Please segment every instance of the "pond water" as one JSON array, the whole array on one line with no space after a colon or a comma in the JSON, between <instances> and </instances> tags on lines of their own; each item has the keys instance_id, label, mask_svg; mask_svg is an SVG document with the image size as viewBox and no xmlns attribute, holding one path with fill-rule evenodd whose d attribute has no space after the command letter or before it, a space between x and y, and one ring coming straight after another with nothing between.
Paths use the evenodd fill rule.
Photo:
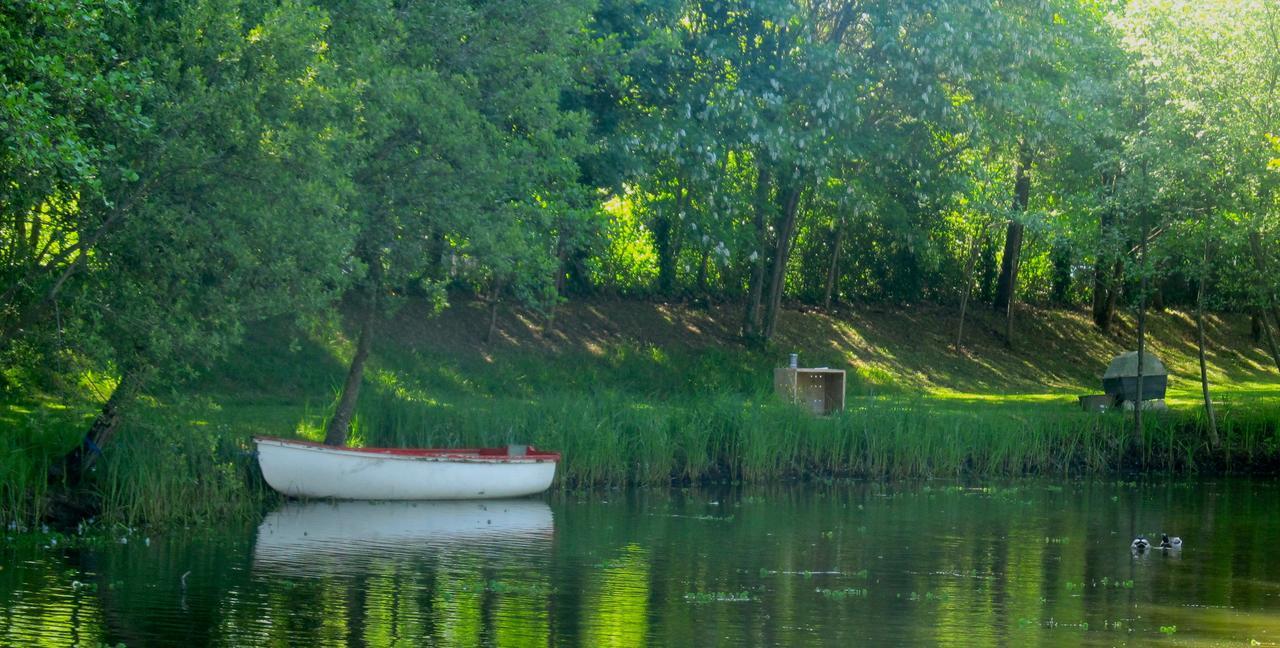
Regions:
<instances>
[{"instance_id":1,"label":"pond water","mask_svg":"<svg viewBox=\"0 0 1280 648\"><path fill-rule=\"evenodd\" d=\"M546 499L444 503L291 503L245 525L153 535L121 529L108 538L49 543L49 538L11 532L0 547L0 644L9 645L408 645L903 645L1280 645L1280 489L1273 481L1257 479L1157 483L1022 481L981 484L863 482L549 495ZM1184 538L1181 552L1130 553L1134 534L1159 535L1163 530Z\"/></svg>"}]
</instances>

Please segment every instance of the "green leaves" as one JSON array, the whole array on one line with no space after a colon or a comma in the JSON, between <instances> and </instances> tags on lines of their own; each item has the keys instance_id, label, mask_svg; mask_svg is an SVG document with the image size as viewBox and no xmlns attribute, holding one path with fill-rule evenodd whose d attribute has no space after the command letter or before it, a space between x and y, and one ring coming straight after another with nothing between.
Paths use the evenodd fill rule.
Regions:
<instances>
[{"instance_id":1,"label":"green leaves","mask_svg":"<svg viewBox=\"0 0 1280 648\"><path fill-rule=\"evenodd\" d=\"M997 262L986 235L991 223L1016 218L1028 228L1022 283L1028 296L1063 299L1092 265L1134 274L1129 257L1141 222L1158 232L1150 272L1189 272L1204 250L1180 243L1211 236L1223 255L1245 253L1245 229L1258 232L1264 253L1273 255L1280 185L1280 55L1274 40L1280 18L1268 2L1140 0L1120 5L1089 0L812 3L789 0L725 3L674 0L394 2L390 0L187 0L155 2L10 1L0 17L0 334L48 349L70 346L104 364L131 362L187 370L228 348L256 318L324 311L349 289L374 287L383 306L408 293L442 299L448 288L548 309L578 281L637 291L648 288L747 297L767 279L808 300L819 294L906 301L954 299L971 278L964 267ZM1031 151L1032 196L1027 211L1011 210L1018 149L1024 141ZM1221 280L1236 293L1266 293L1243 275Z\"/></svg>"}]
</instances>

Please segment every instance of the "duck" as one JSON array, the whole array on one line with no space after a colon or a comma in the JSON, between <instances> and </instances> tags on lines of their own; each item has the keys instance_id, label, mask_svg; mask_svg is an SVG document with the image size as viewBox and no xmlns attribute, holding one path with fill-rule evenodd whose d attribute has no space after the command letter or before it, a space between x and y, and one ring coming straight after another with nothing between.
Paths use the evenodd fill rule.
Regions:
<instances>
[{"instance_id":1,"label":"duck","mask_svg":"<svg viewBox=\"0 0 1280 648\"><path fill-rule=\"evenodd\" d=\"M1149 547L1151 543L1143 536L1139 536L1132 541L1131 546L1132 550L1139 553L1146 551Z\"/></svg>"},{"instance_id":2,"label":"duck","mask_svg":"<svg viewBox=\"0 0 1280 648\"><path fill-rule=\"evenodd\" d=\"M1162 534L1162 538L1159 547L1163 549L1169 549L1178 550L1182 548L1182 542L1181 538L1176 536L1171 538L1166 534Z\"/></svg>"}]
</instances>

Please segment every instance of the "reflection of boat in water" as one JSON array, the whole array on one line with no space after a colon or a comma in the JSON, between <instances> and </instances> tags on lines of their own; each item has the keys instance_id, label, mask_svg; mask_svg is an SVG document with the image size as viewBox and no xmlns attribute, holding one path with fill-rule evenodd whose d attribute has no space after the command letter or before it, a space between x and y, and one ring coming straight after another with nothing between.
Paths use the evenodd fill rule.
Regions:
<instances>
[{"instance_id":1,"label":"reflection of boat in water","mask_svg":"<svg viewBox=\"0 0 1280 648\"><path fill-rule=\"evenodd\" d=\"M486 500L480 501L382 502L357 501L343 502L288 502L265 517L258 529L254 554L255 562L303 567L327 556L341 563L361 558L415 553L419 550L437 550L463 547L483 552L488 549L532 548L548 544L554 533L554 522L550 507L540 500Z\"/></svg>"},{"instance_id":2,"label":"reflection of boat in water","mask_svg":"<svg viewBox=\"0 0 1280 648\"><path fill-rule=\"evenodd\" d=\"M553 479L560 454L539 451L528 446L514 445L503 448L456 449L416 449L335 447L311 442L263 437L256 437L259 464L265 479L271 487L287 496L362 500L433 500L478 499L521 497L547 490Z\"/></svg>"}]
</instances>

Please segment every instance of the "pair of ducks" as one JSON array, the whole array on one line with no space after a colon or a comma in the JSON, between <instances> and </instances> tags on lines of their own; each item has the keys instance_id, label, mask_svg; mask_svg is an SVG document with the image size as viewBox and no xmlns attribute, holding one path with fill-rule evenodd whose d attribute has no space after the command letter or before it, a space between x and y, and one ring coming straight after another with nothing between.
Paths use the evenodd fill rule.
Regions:
<instances>
[{"instance_id":1,"label":"pair of ducks","mask_svg":"<svg viewBox=\"0 0 1280 648\"><path fill-rule=\"evenodd\" d=\"M1156 546L1162 549L1181 550L1183 542L1180 538L1175 536L1171 538L1166 534L1162 534L1160 543ZM1152 546L1152 543L1143 536L1139 536L1132 541L1131 546L1132 550L1138 553L1144 552Z\"/></svg>"}]
</instances>

